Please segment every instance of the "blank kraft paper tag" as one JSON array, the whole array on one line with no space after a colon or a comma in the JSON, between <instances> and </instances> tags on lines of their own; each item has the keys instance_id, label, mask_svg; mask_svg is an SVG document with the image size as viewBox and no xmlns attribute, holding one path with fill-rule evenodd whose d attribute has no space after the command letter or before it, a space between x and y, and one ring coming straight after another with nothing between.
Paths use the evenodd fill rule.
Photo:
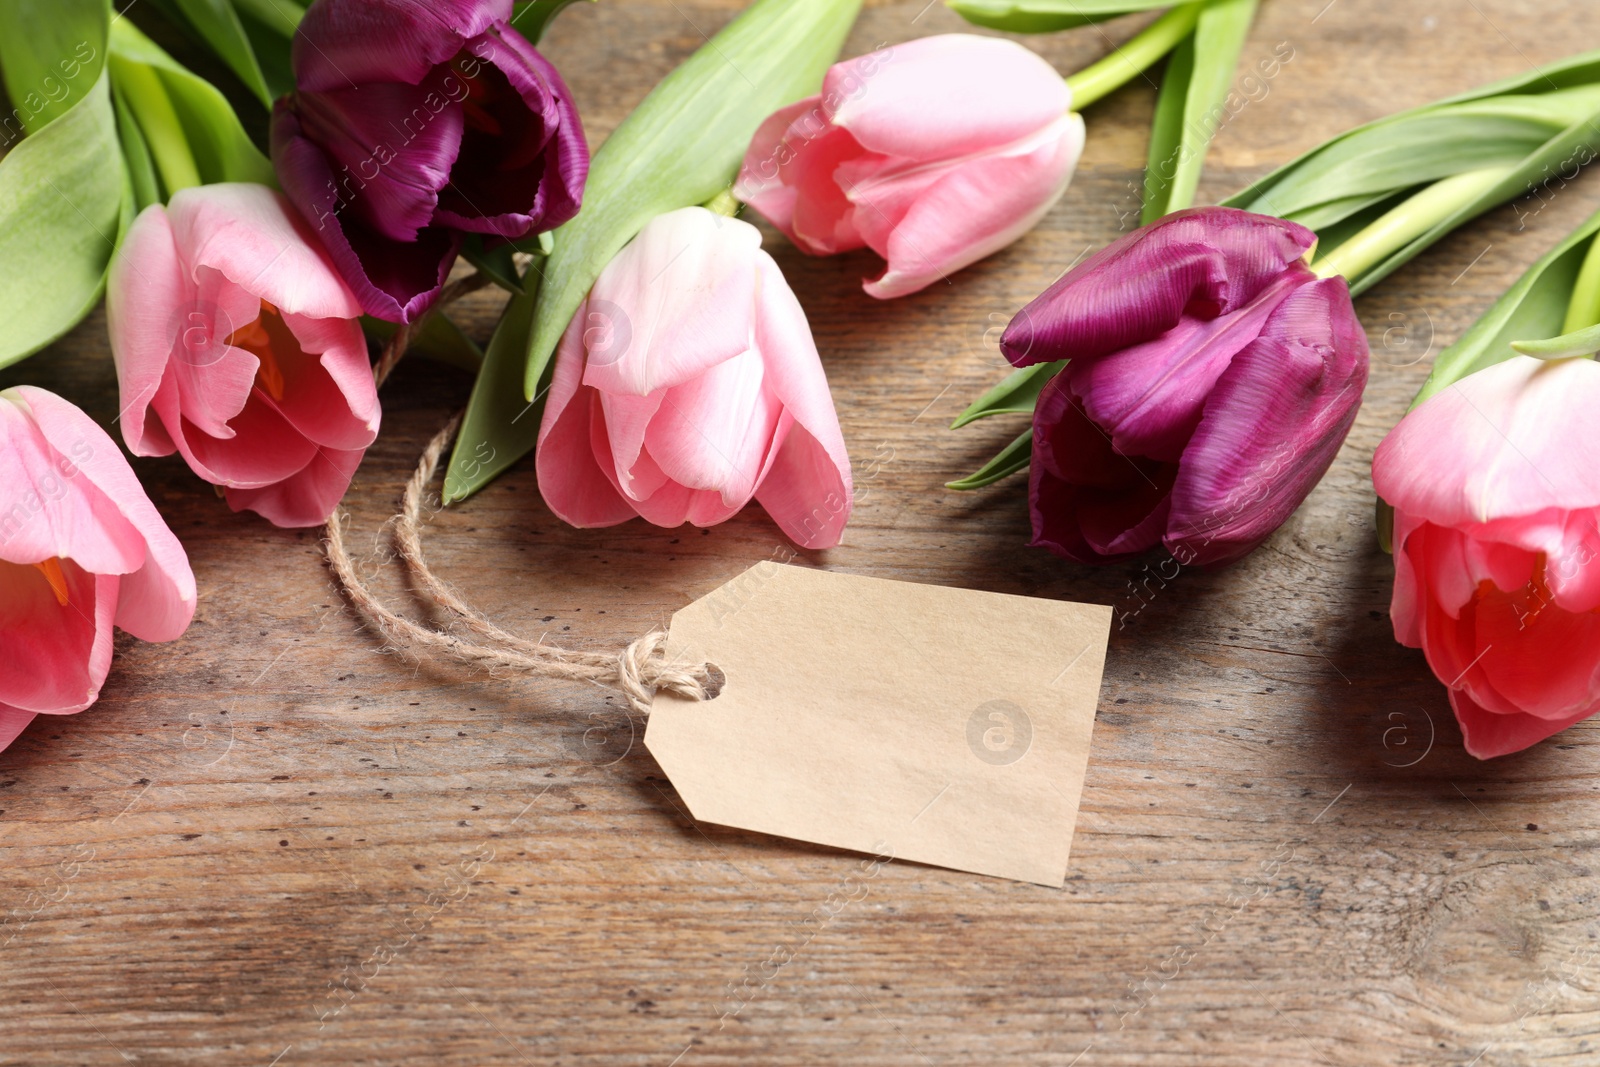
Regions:
<instances>
[{"instance_id":1,"label":"blank kraft paper tag","mask_svg":"<svg viewBox=\"0 0 1600 1067\"><path fill-rule=\"evenodd\" d=\"M697 820L800 840L1057 887L1062 886L1086 768L1112 613L1111 608L854 576L765 562L673 615L666 652L675 663L711 662L727 676L721 695L708 703L657 693L644 740Z\"/></svg>"}]
</instances>

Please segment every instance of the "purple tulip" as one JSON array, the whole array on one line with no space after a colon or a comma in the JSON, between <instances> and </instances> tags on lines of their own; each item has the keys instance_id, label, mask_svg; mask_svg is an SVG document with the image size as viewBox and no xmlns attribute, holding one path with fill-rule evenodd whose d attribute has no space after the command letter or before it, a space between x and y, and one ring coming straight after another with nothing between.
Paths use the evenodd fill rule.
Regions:
<instances>
[{"instance_id":1,"label":"purple tulip","mask_svg":"<svg viewBox=\"0 0 1600 1067\"><path fill-rule=\"evenodd\" d=\"M556 70L509 23L513 0L316 0L301 22L291 50L297 89L276 103L271 134L273 160L281 186L317 231L367 313L386 320L408 322L418 319L436 299L466 233L512 240L559 226L577 213L589 164L588 149L570 93Z\"/></svg>"},{"instance_id":2,"label":"purple tulip","mask_svg":"<svg viewBox=\"0 0 1600 1067\"><path fill-rule=\"evenodd\" d=\"M1316 236L1305 227L1276 218L1222 207L1179 211L1116 241L1061 278L1010 322L1000 346L1016 366L1066 359L1071 361L1046 387L1035 410L1030 495L1035 544L1081 562L1115 562L1163 545L1181 564L1214 565L1235 561L1257 546L1293 512L1327 470L1354 420L1368 374L1368 348L1343 278L1318 279L1302 261Z\"/></svg>"}]
</instances>

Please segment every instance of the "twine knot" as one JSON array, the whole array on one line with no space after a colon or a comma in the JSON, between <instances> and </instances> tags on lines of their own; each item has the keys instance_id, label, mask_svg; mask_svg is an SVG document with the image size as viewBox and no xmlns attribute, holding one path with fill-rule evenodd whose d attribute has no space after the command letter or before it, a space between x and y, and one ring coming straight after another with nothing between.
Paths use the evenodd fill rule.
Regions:
<instances>
[{"instance_id":1,"label":"twine knot","mask_svg":"<svg viewBox=\"0 0 1600 1067\"><path fill-rule=\"evenodd\" d=\"M359 578L343 541L344 514L336 509L326 525L324 546L329 565L350 603L396 650L417 659L429 652L495 673L517 673L595 683L621 692L641 715L648 715L654 693L663 689L692 700L713 700L725 681L720 670L708 663L686 665L669 661L663 653L667 635L657 628L615 653L567 650L507 632L466 603L427 566L422 550L419 526L423 495L462 419L459 413L430 441L405 489L401 512L393 519L396 553L412 577L418 596L453 615L477 640L449 634L400 615L383 604Z\"/></svg>"}]
</instances>

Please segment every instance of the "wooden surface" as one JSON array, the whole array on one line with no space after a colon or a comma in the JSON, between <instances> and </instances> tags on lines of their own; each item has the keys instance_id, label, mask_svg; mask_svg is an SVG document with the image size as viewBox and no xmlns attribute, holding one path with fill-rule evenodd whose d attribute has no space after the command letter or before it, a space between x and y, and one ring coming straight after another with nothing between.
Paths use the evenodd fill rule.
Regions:
<instances>
[{"instance_id":1,"label":"wooden surface","mask_svg":"<svg viewBox=\"0 0 1600 1067\"><path fill-rule=\"evenodd\" d=\"M1323 485L1267 546L1222 574L1181 573L1113 637L1067 887L1060 891L895 862L840 907L859 856L694 823L609 696L598 688L467 679L446 669L412 670L379 653L330 586L313 532L284 532L231 512L177 460L140 462L142 480L191 553L201 596L194 627L180 643L146 646L123 637L101 702L83 715L37 721L0 759L0 1061L23 1064L819 1065L1582 1064L1600 1062L1600 795L1600 727L1585 723L1524 754L1484 764L1470 758L1422 655L1393 643L1387 612L1392 566L1373 544L1368 462L1438 352L1560 235L1600 204L1588 176L1469 225L1359 302L1374 350L1373 382L1354 432ZM1020 482L965 496L941 489L1017 431L991 422L950 434L947 421L996 376L995 328L1076 258L1129 226L1154 93L1139 86L1090 109L1088 152L1071 192L1031 237L920 296L880 305L858 290L870 256L807 261L769 230L767 241L811 315L855 462L860 498L845 546L801 562L856 573L1137 608L1141 565L1088 570L1030 549ZM1295 57L1217 137L1201 196L1212 201L1344 127L1545 63L1600 39L1600 15L1590 5L1539 0L1266 0L1243 62L1290 42ZM757 508L716 529L572 531L547 513L526 463L463 507L434 515L425 535L438 569L505 626L596 649L637 634L785 543ZM571 81L596 144L659 77L739 8L732 0L603 0L562 14L546 48ZM384 431L352 491L357 543L375 571L383 560L376 532L422 444L468 392L460 373L411 363L386 387ZM60 390L108 425L118 406L100 314L55 348L0 376ZM847 51L963 27L940 4L871 3ZM1096 58L1136 25L1123 21L1029 41L1065 72ZM470 304L473 330L486 337L497 299L485 292ZM610 722L609 748L585 750L582 731Z\"/></svg>"}]
</instances>

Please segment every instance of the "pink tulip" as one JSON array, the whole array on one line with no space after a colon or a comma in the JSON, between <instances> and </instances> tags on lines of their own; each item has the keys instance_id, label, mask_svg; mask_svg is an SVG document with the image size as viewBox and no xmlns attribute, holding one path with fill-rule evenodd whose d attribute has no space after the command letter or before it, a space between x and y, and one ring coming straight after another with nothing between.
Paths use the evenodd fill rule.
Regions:
<instances>
[{"instance_id":1,"label":"pink tulip","mask_svg":"<svg viewBox=\"0 0 1600 1067\"><path fill-rule=\"evenodd\" d=\"M195 611L196 586L185 552L145 494L119 449L105 432L76 407L44 389L22 386L0 392L0 748L6 747L37 714L72 714L93 705L108 672L113 654L112 626L148 641L172 641L185 631Z\"/></svg>"},{"instance_id":2,"label":"pink tulip","mask_svg":"<svg viewBox=\"0 0 1600 1067\"><path fill-rule=\"evenodd\" d=\"M281 527L311 526L324 521L341 498L379 426L379 407L359 317L361 308L309 228L281 195L256 184L216 184L181 190L166 207L151 204L133 223L111 269L107 293L108 326L121 386L123 435L135 455L167 455L177 450L200 477L224 488L230 507L255 511Z\"/></svg>"},{"instance_id":3,"label":"pink tulip","mask_svg":"<svg viewBox=\"0 0 1600 1067\"><path fill-rule=\"evenodd\" d=\"M1410 412L1378 447L1372 473L1378 494L1394 507L1395 581L1391 613L1397 640L1422 649L1434 674L1447 685L1468 752L1482 759L1519 751L1600 711L1600 476L1600 442L1594 434L1594 412L1600 409L1600 366L1585 358L1546 363L1527 357L1515 357L1463 378Z\"/></svg>"},{"instance_id":4,"label":"pink tulip","mask_svg":"<svg viewBox=\"0 0 1600 1067\"><path fill-rule=\"evenodd\" d=\"M852 505L851 470L827 382L804 312L751 225L693 207L657 217L607 265L560 342L535 456L539 483L547 504L561 519L578 527L608 527L638 515L659 526L716 525L756 499L791 539L809 549L837 545Z\"/></svg>"},{"instance_id":5,"label":"pink tulip","mask_svg":"<svg viewBox=\"0 0 1600 1067\"><path fill-rule=\"evenodd\" d=\"M1065 191L1084 146L1082 117L1070 112L1072 94L1055 69L1026 47L1000 38L955 34L923 38L837 64L826 75L821 93L775 113L758 130L747 153L735 192L809 254L826 255L868 246L888 262L884 274L864 284L868 294L885 299L910 294L1010 244L1036 224Z\"/></svg>"}]
</instances>

